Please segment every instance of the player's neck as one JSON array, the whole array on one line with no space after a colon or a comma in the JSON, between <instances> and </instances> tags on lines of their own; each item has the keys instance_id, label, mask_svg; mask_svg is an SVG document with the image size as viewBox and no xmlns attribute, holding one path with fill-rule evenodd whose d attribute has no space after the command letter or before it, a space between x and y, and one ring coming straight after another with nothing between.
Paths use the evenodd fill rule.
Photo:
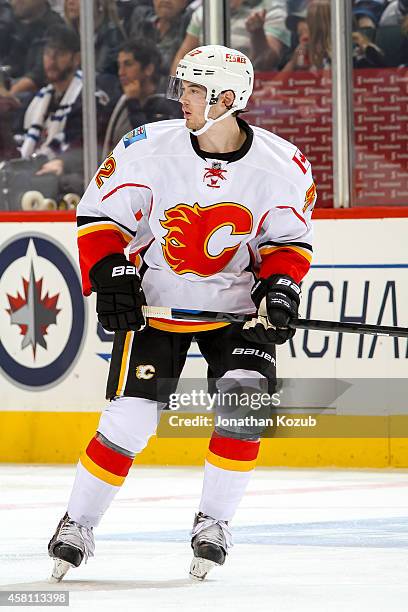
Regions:
<instances>
[{"instance_id":1,"label":"player's neck","mask_svg":"<svg viewBox=\"0 0 408 612\"><path fill-rule=\"evenodd\" d=\"M211 153L226 153L239 150L245 141L246 139L246 133L240 129L235 117L227 117L227 118L213 125L203 134L197 137L199 146L201 150Z\"/></svg>"}]
</instances>

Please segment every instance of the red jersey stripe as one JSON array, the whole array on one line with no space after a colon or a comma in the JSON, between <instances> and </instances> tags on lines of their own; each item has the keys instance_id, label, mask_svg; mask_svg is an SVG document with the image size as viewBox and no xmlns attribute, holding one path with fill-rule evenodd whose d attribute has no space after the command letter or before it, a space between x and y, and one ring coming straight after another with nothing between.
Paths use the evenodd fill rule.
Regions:
<instances>
[{"instance_id":1,"label":"red jersey stripe","mask_svg":"<svg viewBox=\"0 0 408 612\"><path fill-rule=\"evenodd\" d=\"M89 277L89 271L96 263L108 255L116 253L122 253L127 244L122 235L119 231L112 230L107 229L85 235L78 238L79 257L82 280L83 292L85 296L90 295L91 291L91 285Z\"/></svg>"},{"instance_id":2,"label":"red jersey stripe","mask_svg":"<svg viewBox=\"0 0 408 612\"><path fill-rule=\"evenodd\" d=\"M86 450L87 456L97 465L109 472L118 476L126 476L133 462L133 459L117 452L105 446L94 437L90 442Z\"/></svg>"},{"instance_id":3,"label":"red jersey stripe","mask_svg":"<svg viewBox=\"0 0 408 612\"><path fill-rule=\"evenodd\" d=\"M277 206L278 209L290 209L303 224L307 227L307 224L304 218L298 213L294 207L286 206Z\"/></svg>"},{"instance_id":4,"label":"red jersey stripe","mask_svg":"<svg viewBox=\"0 0 408 612\"><path fill-rule=\"evenodd\" d=\"M252 461L257 458L260 444L259 441L240 440L221 436L214 431L209 446L209 450L216 455L227 459L243 461Z\"/></svg>"},{"instance_id":5,"label":"red jersey stripe","mask_svg":"<svg viewBox=\"0 0 408 612\"><path fill-rule=\"evenodd\" d=\"M265 256L261 264L259 276L262 278L267 278L274 274L283 274L288 275L298 283L301 281L308 271L310 267L310 262L304 257L298 253L292 250L279 249L278 251L269 254Z\"/></svg>"},{"instance_id":6,"label":"red jersey stripe","mask_svg":"<svg viewBox=\"0 0 408 612\"><path fill-rule=\"evenodd\" d=\"M102 198L102 202L104 201L119 190L123 188L130 187L145 188L151 190L149 186L141 184L133 183L126 183L119 185L116 187Z\"/></svg>"}]
</instances>

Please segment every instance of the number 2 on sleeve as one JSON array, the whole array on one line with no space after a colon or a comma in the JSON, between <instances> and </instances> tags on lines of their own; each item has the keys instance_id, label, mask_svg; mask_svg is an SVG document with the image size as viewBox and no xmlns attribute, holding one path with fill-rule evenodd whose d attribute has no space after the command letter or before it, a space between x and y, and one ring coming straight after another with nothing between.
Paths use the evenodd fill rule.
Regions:
<instances>
[{"instance_id":1,"label":"number 2 on sleeve","mask_svg":"<svg viewBox=\"0 0 408 612\"><path fill-rule=\"evenodd\" d=\"M111 153L106 159L96 175L95 179L97 187L100 189L103 185L105 180L112 176L116 169L116 163Z\"/></svg>"}]
</instances>

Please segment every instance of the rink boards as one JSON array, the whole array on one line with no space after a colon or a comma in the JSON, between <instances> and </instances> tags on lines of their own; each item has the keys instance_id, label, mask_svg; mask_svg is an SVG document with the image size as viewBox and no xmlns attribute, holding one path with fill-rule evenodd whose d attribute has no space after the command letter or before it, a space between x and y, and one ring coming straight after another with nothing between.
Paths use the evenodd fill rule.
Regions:
<instances>
[{"instance_id":1,"label":"rink boards","mask_svg":"<svg viewBox=\"0 0 408 612\"><path fill-rule=\"evenodd\" d=\"M113 337L97 326L94 298L82 300L76 250L76 234L71 212L58 215L1 213L0 254L0 381L1 395L0 418L0 461L55 463L74 462L95 429L104 401L105 382ZM278 377L284 381L283 391L295 389L291 404L280 409L292 419L309 416L317 421L317 427L281 427L274 437L263 440L260 465L313 466L408 466L406 438L408 430L405 384L408 354L407 340L299 331L292 342L278 348ZM344 211L315 211L315 249L312 270L303 283L301 313L306 318L360 321L378 324L408 326L408 250L406 244L408 229L408 209L377 209ZM204 461L209 429L190 428L185 436L168 424L171 413L166 411L157 436L137 461L146 464L198 465ZM183 377L200 380L205 376L205 365L193 343Z\"/></svg>"}]
</instances>

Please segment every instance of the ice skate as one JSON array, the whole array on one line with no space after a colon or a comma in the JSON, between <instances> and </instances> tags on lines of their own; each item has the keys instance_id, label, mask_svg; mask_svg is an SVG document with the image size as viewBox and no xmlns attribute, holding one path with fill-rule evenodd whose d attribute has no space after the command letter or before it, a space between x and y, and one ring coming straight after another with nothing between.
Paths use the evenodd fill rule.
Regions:
<instances>
[{"instance_id":1,"label":"ice skate","mask_svg":"<svg viewBox=\"0 0 408 612\"><path fill-rule=\"evenodd\" d=\"M193 526L191 545L194 552L194 556L190 566L190 577L195 580L204 580L211 569L224 564L228 548L232 546L232 537L227 522L221 520L217 520L202 513L196 514Z\"/></svg>"},{"instance_id":2,"label":"ice skate","mask_svg":"<svg viewBox=\"0 0 408 612\"><path fill-rule=\"evenodd\" d=\"M50 581L55 582L60 582L71 567L78 567L85 557L85 563L88 558L93 556L95 547L93 532L91 528L85 527L71 520L66 513L59 523L55 533L50 541L48 545L48 555L54 559L54 566Z\"/></svg>"}]
</instances>

